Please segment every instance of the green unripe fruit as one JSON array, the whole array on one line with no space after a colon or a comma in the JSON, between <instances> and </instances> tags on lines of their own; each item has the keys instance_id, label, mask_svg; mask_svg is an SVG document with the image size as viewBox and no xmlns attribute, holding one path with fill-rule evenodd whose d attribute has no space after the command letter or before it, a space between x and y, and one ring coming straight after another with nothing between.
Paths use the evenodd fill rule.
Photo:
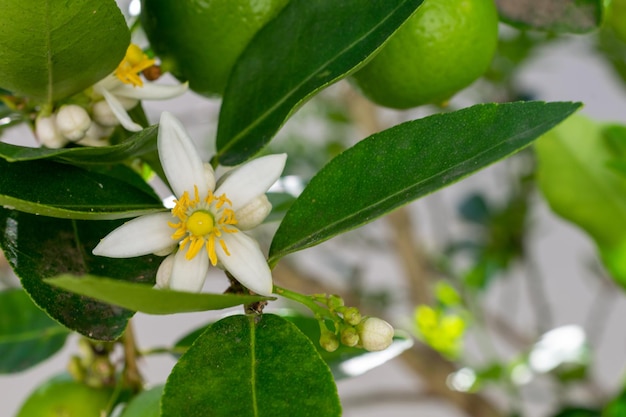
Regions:
<instances>
[{"instance_id":1,"label":"green unripe fruit","mask_svg":"<svg viewBox=\"0 0 626 417\"><path fill-rule=\"evenodd\" d=\"M222 94L233 66L240 54L260 28L273 18L285 7L289 0L142 0L141 21L153 49L163 61L163 70L171 72L182 81L188 80L191 90L208 97Z\"/></svg>"},{"instance_id":2,"label":"green unripe fruit","mask_svg":"<svg viewBox=\"0 0 626 417\"><path fill-rule=\"evenodd\" d=\"M497 46L498 34L498 16L494 0L426 0L418 9L388 41L371 61L353 75L353 80L366 97L383 106L400 109L409 108L431 103L442 104L460 90L466 87L482 75L489 67Z\"/></svg>"}]
</instances>

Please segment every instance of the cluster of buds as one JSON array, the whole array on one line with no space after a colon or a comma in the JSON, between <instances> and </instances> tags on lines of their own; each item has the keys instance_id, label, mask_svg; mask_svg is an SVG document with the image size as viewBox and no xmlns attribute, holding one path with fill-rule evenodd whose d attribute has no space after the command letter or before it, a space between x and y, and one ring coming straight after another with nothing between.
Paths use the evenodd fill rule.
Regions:
<instances>
[{"instance_id":1,"label":"cluster of buds","mask_svg":"<svg viewBox=\"0 0 626 417\"><path fill-rule=\"evenodd\" d=\"M338 348L340 343L348 347L362 348L369 351L381 351L390 346L393 340L394 329L388 322L376 317L362 316L357 308L345 306L342 298L336 295L329 295L321 294L313 296L314 301L325 305L328 309L329 317L318 316L321 334L319 343L326 351L333 352ZM328 329L327 321L332 322L333 330Z\"/></svg>"},{"instance_id":2,"label":"cluster of buds","mask_svg":"<svg viewBox=\"0 0 626 417\"><path fill-rule=\"evenodd\" d=\"M130 44L124 58L115 71L79 95L74 97L75 102L88 102L83 106L76 104L65 104L53 113L48 109L41 111L35 122L35 134L42 145L51 148L60 148L72 142L88 146L101 146L109 144L107 140L118 125L131 132L139 132L143 127L134 121L127 112L137 106L140 100L162 100L179 96L187 91L187 83L175 85L162 85L144 82L140 75L147 73L149 81L160 77L160 71L153 58L148 57L138 45Z\"/></svg>"},{"instance_id":3,"label":"cluster of buds","mask_svg":"<svg viewBox=\"0 0 626 417\"><path fill-rule=\"evenodd\" d=\"M61 106L56 112L45 115L42 113L38 116L35 122L35 135L43 146L56 149L66 146L70 142L91 146L105 145L107 143L101 139L108 137L112 132L112 128L101 124L93 120L85 108L76 104L69 104Z\"/></svg>"},{"instance_id":4,"label":"cluster of buds","mask_svg":"<svg viewBox=\"0 0 626 417\"><path fill-rule=\"evenodd\" d=\"M78 343L79 350L79 354L71 357L68 366L68 371L75 380L95 388L101 388L107 386L113 386L115 383L115 378L116 370L110 359L110 355L113 350L113 343L91 341L85 338L81 338Z\"/></svg>"}]
</instances>

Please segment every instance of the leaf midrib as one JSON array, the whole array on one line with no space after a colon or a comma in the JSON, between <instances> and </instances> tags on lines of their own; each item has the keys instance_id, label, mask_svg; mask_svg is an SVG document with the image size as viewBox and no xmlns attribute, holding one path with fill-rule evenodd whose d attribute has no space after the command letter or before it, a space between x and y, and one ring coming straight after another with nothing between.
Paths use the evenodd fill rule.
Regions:
<instances>
[{"instance_id":1,"label":"leaf midrib","mask_svg":"<svg viewBox=\"0 0 626 417\"><path fill-rule=\"evenodd\" d=\"M237 143L241 137L246 135L263 121L269 117L276 109L280 107L299 90L325 68L339 59L347 51L351 49L358 44L387 21L404 5L411 0L404 0L400 5L387 15L385 19L380 21L381 22L355 41L351 43L337 54L326 61L308 76L304 77L300 83L299 83L266 111L236 135L218 152L217 157L219 158ZM344 74L338 74L336 77L328 81L312 91L297 102L301 102L324 86L329 84ZM383 47L384 41L379 47Z\"/></svg>"},{"instance_id":2,"label":"leaf midrib","mask_svg":"<svg viewBox=\"0 0 626 417\"><path fill-rule=\"evenodd\" d=\"M301 239L286 247L278 253L271 256L268 262L272 264L283 256L299 249L303 249L311 246L316 243L319 243L332 237L334 235L329 235L321 240L311 240L311 238L319 235L326 236L326 230L331 230L355 217L373 210L374 208L382 206L386 202L394 199L412 189L414 189L438 176L442 176L462 165L472 164L472 162L494 149L509 143L513 142L522 135L527 135L531 132L542 129L546 125L552 122L546 122L542 124L513 136L506 140L488 148L471 158L463 161L435 174L423 179L423 180L408 187L403 188L381 200L375 204L359 210L350 215L345 216L330 224L307 236L307 238ZM345 230L350 230L355 228L362 224L367 223L371 219L364 219L364 221L353 225ZM459 180L465 176L470 174L475 171L470 171L454 179L453 182ZM407 204L416 198L413 198L403 204ZM389 211L394 209L396 207L392 207ZM483 165L481 168L487 167ZM519 148L514 149L519 151ZM445 185L452 183L448 182Z\"/></svg>"}]
</instances>

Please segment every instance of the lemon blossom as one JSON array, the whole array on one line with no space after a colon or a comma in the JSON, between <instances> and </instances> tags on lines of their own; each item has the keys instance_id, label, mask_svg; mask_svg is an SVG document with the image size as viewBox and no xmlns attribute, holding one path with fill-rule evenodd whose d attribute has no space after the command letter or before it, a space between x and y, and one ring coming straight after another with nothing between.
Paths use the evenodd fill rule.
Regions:
<instances>
[{"instance_id":1,"label":"lemon blossom","mask_svg":"<svg viewBox=\"0 0 626 417\"><path fill-rule=\"evenodd\" d=\"M281 175L286 159L286 154L269 155L251 161L231 171L217 185L213 171L208 164L203 164L193 143L180 123L173 115L164 112L161 117L157 141L159 155L166 177L177 198L175 207L169 212L141 216L126 223L110 233L92 250L95 255L122 258L152 254L171 253L162 263L157 274L158 286L178 290L194 292L200 291L210 266L217 266L226 270L245 287L261 295L270 295L272 291L271 273L264 256L257 242L242 231L258 226L269 212L265 194L270 187Z\"/></svg>"},{"instance_id":2,"label":"lemon blossom","mask_svg":"<svg viewBox=\"0 0 626 417\"><path fill-rule=\"evenodd\" d=\"M155 60L149 58L136 44L131 44L128 48L126 55L113 74L108 76L94 85L93 89L96 95L103 97L104 101L99 101L94 104L94 116L97 122L105 126L111 126L117 120L126 129L130 131L141 131L142 127L131 119L127 111L135 106L139 100L157 100L174 98L186 92L188 88L188 83L173 85L164 85L144 82L139 75L142 71L154 65Z\"/></svg>"}]
</instances>

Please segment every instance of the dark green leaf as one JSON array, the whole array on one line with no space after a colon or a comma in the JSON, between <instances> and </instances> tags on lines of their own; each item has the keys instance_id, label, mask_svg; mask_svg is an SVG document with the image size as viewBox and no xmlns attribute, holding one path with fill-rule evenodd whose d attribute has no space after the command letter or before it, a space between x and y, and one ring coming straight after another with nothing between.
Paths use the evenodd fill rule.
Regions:
<instances>
[{"instance_id":1,"label":"dark green leaf","mask_svg":"<svg viewBox=\"0 0 626 417\"><path fill-rule=\"evenodd\" d=\"M52 279L44 280L49 284L72 292L125 308L150 314L170 314L186 312L215 310L267 300L267 297L243 295L225 294L194 293L155 289L151 285L139 284L95 276L84 276L80 277L67 275L61 275Z\"/></svg>"},{"instance_id":2,"label":"dark green leaf","mask_svg":"<svg viewBox=\"0 0 626 417\"><path fill-rule=\"evenodd\" d=\"M603 0L496 0L501 19L506 22L521 29L533 29L561 33L584 33L597 29L602 20Z\"/></svg>"},{"instance_id":3,"label":"dark green leaf","mask_svg":"<svg viewBox=\"0 0 626 417\"><path fill-rule=\"evenodd\" d=\"M111 73L123 58L130 41L130 35L123 16L114 0L100 0L96 2L89 0L7 0L2 2L2 12L0 16L0 86L17 94L29 96L48 103L67 97L83 90Z\"/></svg>"},{"instance_id":4,"label":"dark green leaf","mask_svg":"<svg viewBox=\"0 0 626 417\"><path fill-rule=\"evenodd\" d=\"M162 400L162 417L233 417L273 416L278 417L332 417L341 415L341 408L332 375L308 338L292 324L277 316L268 314L261 316L230 316L214 324L203 333L180 359L169 376Z\"/></svg>"},{"instance_id":5,"label":"dark green leaf","mask_svg":"<svg viewBox=\"0 0 626 417\"><path fill-rule=\"evenodd\" d=\"M112 230L120 225L122 221L79 221L37 216L10 210L0 209L0 245L7 259L24 287L35 303L60 323L93 339L113 340L120 336L133 313L127 310L106 304L53 287L43 282L44 279L63 274L82 275L92 273L113 277L119 280L154 284L156 271L160 263L161 258L154 256L146 256L129 259L113 259L95 256L90 253L98 242Z\"/></svg>"},{"instance_id":6,"label":"dark green leaf","mask_svg":"<svg viewBox=\"0 0 626 417\"><path fill-rule=\"evenodd\" d=\"M125 408L120 417L160 417L160 401L164 386L163 385L159 385L139 394L131 400Z\"/></svg>"},{"instance_id":7,"label":"dark green leaf","mask_svg":"<svg viewBox=\"0 0 626 417\"><path fill-rule=\"evenodd\" d=\"M162 204L153 193L147 193L131 185L126 181L120 181L114 178L70 165L48 161L31 161L10 163L0 159L0 204L7 208L34 214L53 217L96 220L103 219L116 219L134 217L163 210Z\"/></svg>"},{"instance_id":8,"label":"dark green leaf","mask_svg":"<svg viewBox=\"0 0 626 417\"><path fill-rule=\"evenodd\" d=\"M575 407L566 407L562 409L557 413L551 417L602 417L601 411L593 409L586 408L574 406Z\"/></svg>"},{"instance_id":9,"label":"dark green leaf","mask_svg":"<svg viewBox=\"0 0 626 417\"><path fill-rule=\"evenodd\" d=\"M452 113L439 114L422 119L405 123L371 136L336 157L314 177L287 213L274 237L270 250L270 264L274 264L285 255L314 245L373 220L404 204L437 190L521 149L560 122L581 106L576 103L519 102L515 103L478 105Z\"/></svg>"},{"instance_id":10,"label":"dark green leaf","mask_svg":"<svg viewBox=\"0 0 626 417\"><path fill-rule=\"evenodd\" d=\"M417 8L424 0L315 0L292 0L277 17L260 30L236 62L227 85L219 118L217 137L218 159L222 164L233 165L243 162L267 144L289 116L301 104L321 89L346 76L382 45L387 39Z\"/></svg>"},{"instance_id":11,"label":"dark green leaf","mask_svg":"<svg viewBox=\"0 0 626 417\"><path fill-rule=\"evenodd\" d=\"M117 145L102 147L80 147L53 149L43 147L37 148L19 146L0 142L0 157L9 162L26 161L47 159L81 165L99 165L120 163L143 155L156 150L156 141L158 126L154 125L147 128L133 135L132 137Z\"/></svg>"},{"instance_id":12,"label":"dark green leaf","mask_svg":"<svg viewBox=\"0 0 626 417\"><path fill-rule=\"evenodd\" d=\"M18 372L29 368L52 356L62 348L68 335L69 331L51 319L33 303L26 293L21 290L15 289L0 292L0 373L7 373Z\"/></svg>"},{"instance_id":13,"label":"dark green leaf","mask_svg":"<svg viewBox=\"0 0 626 417\"><path fill-rule=\"evenodd\" d=\"M320 333L319 325L316 319L286 310L277 313L283 318L295 324L301 332L309 338L331 370L336 380L344 378L357 376L383 364L396 357L413 345L412 339L403 335L396 335L391 346L382 352L369 352L363 349L351 348L340 345L335 352L328 352L319 345ZM212 325L208 325L199 328L189 333L175 343L175 352L183 352L188 349L198 337Z\"/></svg>"}]
</instances>

